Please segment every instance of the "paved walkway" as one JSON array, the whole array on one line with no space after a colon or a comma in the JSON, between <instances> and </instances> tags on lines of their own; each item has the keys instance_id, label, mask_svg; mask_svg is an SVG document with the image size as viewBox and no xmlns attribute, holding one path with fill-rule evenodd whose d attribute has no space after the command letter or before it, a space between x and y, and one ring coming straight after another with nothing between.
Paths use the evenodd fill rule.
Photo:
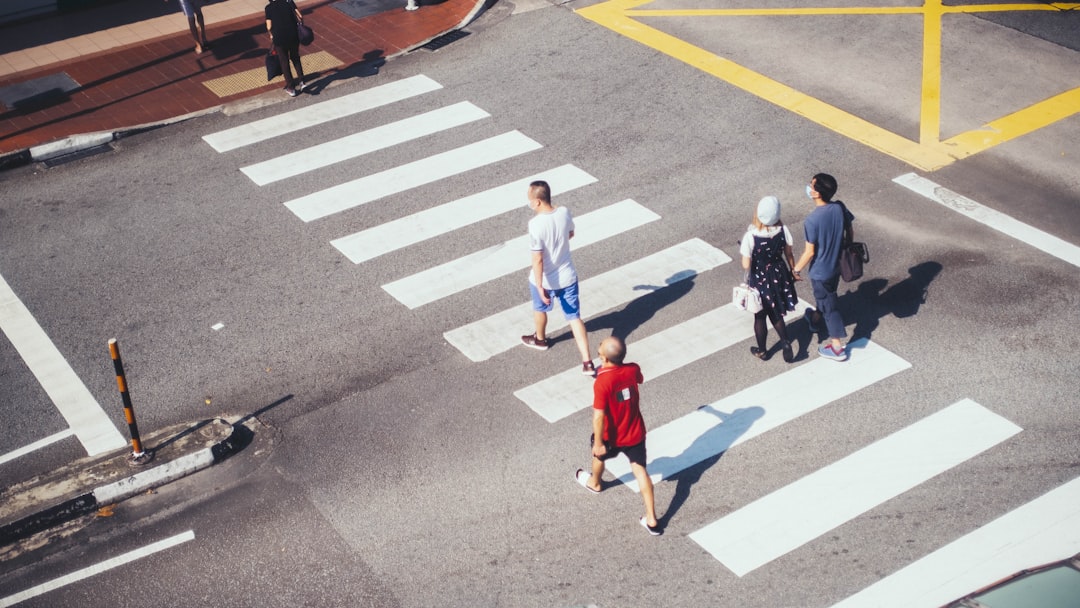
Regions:
<instances>
[{"instance_id":1,"label":"paved walkway","mask_svg":"<svg viewBox=\"0 0 1080 608\"><path fill-rule=\"evenodd\" d=\"M264 0L208 0L204 12L210 49L197 55L186 21L175 1L123 0L112 4L0 28L0 157L79 134L116 131L172 120L193 113L204 112L236 100L272 91L285 95L281 78L266 82L264 60L268 43L263 16ZM336 7L338 0L298 0L305 21L317 34L313 44L301 49L305 70L316 89L334 81L370 73L372 65L414 48L467 23L480 9L484 0L421 0L419 10L405 11L405 0L394 6L394 0L350 0L353 17Z\"/></svg>"}]
</instances>

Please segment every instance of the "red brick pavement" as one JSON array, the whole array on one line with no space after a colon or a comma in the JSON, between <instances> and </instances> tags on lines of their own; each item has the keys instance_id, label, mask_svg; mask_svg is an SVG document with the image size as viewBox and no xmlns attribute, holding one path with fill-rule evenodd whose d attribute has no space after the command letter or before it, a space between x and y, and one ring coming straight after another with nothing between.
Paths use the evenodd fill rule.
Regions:
<instances>
[{"instance_id":1,"label":"red brick pavement","mask_svg":"<svg viewBox=\"0 0 1080 608\"><path fill-rule=\"evenodd\" d=\"M188 32L138 43L0 79L0 87L64 71L82 87L66 96L43 102L42 106L7 110L0 114L0 156L74 135L104 131L113 131L165 121L275 89L280 90L281 84L273 84L221 99L201 83L205 81L263 66L268 42L261 14L207 26L212 49L200 55L194 54ZM423 4L419 11L397 9L355 20L330 5L332 0L303 6L304 20L317 33L314 43L301 49L301 55L324 50L345 63L342 67L315 75L307 81L363 74L362 62L395 56L459 26L477 4L477 0L449 0L436 4Z\"/></svg>"}]
</instances>

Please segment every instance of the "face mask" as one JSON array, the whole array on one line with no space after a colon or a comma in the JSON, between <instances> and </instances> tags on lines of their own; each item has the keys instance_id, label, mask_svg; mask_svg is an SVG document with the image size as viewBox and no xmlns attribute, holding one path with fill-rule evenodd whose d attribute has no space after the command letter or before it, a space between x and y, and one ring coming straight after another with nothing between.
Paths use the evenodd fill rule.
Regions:
<instances>
[{"instance_id":1,"label":"face mask","mask_svg":"<svg viewBox=\"0 0 1080 608\"><path fill-rule=\"evenodd\" d=\"M806 185L806 194L809 199L813 200L814 196L813 198L814 191L810 185Z\"/></svg>"}]
</instances>

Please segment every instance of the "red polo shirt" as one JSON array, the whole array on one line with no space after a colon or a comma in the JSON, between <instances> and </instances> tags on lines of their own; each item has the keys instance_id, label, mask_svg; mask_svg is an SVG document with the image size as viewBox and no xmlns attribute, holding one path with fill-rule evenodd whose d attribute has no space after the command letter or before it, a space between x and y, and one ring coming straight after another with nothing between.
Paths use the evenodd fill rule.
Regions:
<instances>
[{"instance_id":1,"label":"red polo shirt","mask_svg":"<svg viewBox=\"0 0 1080 608\"><path fill-rule=\"evenodd\" d=\"M639 398L638 385L644 381L639 366L633 362L618 366L598 368L594 385L594 397L593 408L597 410L608 410L609 414L605 416L604 431L604 441L610 441L611 430L608 425L615 424L615 446L620 447L630 447L645 440L646 429L639 407Z\"/></svg>"}]
</instances>

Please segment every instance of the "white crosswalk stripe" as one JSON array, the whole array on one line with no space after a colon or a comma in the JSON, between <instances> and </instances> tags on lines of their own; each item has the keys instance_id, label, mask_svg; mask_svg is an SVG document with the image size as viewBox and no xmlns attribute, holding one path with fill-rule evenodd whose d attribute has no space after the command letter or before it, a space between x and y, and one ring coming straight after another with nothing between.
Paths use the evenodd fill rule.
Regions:
<instances>
[{"instance_id":1,"label":"white crosswalk stripe","mask_svg":"<svg viewBox=\"0 0 1080 608\"><path fill-rule=\"evenodd\" d=\"M653 482L662 481L696 464L846 396L909 368L909 363L886 349L864 338L849 344L850 359L843 363L817 358L696 410L664 425L648 431L648 471ZM607 471L632 490L639 491L626 459L607 460ZM743 311L740 325L748 326L748 315ZM641 349L634 343L632 352L637 356ZM643 367L643 373L653 374L651 367Z\"/></svg>"},{"instance_id":2,"label":"white crosswalk stripe","mask_svg":"<svg viewBox=\"0 0 1080 608\"><path fill-rule=\"evenodd\" d=\"M468 102L463 102L431 111L313 146L240 169L246 175L257 185L265 185L366 154L489 117L487 112Z\"/></svg>"},{"instance_id":3,"label":"white crosswalk stripe","mask_svg":"<svg viewBox=\"0 0 1080 608\"><path fill-rule=\"evenodd\" d=\"M530 266L529 235L523 235L508 241L456 259L385 285L384 289L402 303L412 309ZM575 250L603 240L659 219L659 216L632 200L629 199L574 218L576 236L573 240Z\"/></svg>"},{"instance_id":4,"label":"white crosswalk stripe","mask_svg":"<svg viewBox=\"0 0 1080 608\"><path fill-rule=\"evenodd\" d=\"M298 131L361 112L383 106L442 88L440 84L425 76L419 75L361 91L335 99L269 117L205 136L204 140L218 152L225 152Z\"/></svg>"},{"instance_id":5,"label":"white crosswalk stripe","mask_svg":"<svg viewBox=\"0 0 1080 608\"><path fill-rule=\"evenodd\" d=\"M936 608L1003 579L1016 572L1067 558L1080 552L1080 478L1077 478L977 529L837 604L832 608ZM1033 599L1029 605L1036 606L1038 601Z\"/></svg>"},{"instance_id":6,"label":"white crosswalk stripe","mask_svg":"<svg viewBox=\"0 0 1080 608\"><path fill-rule=\"evenodd\" d=\"M540 144L517 131L506 133L361 178L287 202L286 206L303 221L308 222L359 206L386 196L407 190L541 148Z\"/></svg>"},{"instance_id":7,"label":"white crosswalk stripe","mask_svg":"<svg viewBox=\"0 0 1080 608\"><path fill-rule=\"evenodd\" d=\"M956 403L752 503L691 534L691 538L737 575L742 576L884 502L969 459L1020 432L1019 427L969 399Z\"/></svg>"},{"instance_id":8,"label":"white crosswalk stripe","mask_svg":"<svg viewBox=\"0 0 1080 608\"><path fill-rule=\"evenodd\" d=\"M727 254L699 239L692 239L623 266L580 282L581 301L584 308L598 313L627 303L644 294L651 286L669 284L688 279L732 260ZM473 361L482 361L520 344L521 326L531 327L532 304L526 303L444 333L445 339ZM549 315L549 331L557 331L567 325L560 314Z\"/></svg>"},{"instance_id":9,"label":"white crosswalk stripe","mask_svg":"<svg viewBox=\"0 0 1080 608\"><path fill-rule=\"evenodd\" d=\"M533 180L548 180L554 197L598 181L594 177L574 166L568 164L459 199L331 241L333 246L355 263L360 263L509 211L523 208L526 188Z\"/></svg>"},{"instance_id":10,"label":"white crosswalk stripe","mask_svg":"<svg viewBox=\"0 0 1080 608\"><path fill-rule=\"evenodd\" d=\"M751 315L728 304L705 313L629 345L626 350L633 354L633 359L642 369L646 382L754 336ZM578 411L590 407L592 403L592 384L582 381L579 365L517 391L513 394L549 422L555 422ZM788 315L787 319L798 318L807 305L800 301L797 311Z\"/></svg>"}]
</instances>

